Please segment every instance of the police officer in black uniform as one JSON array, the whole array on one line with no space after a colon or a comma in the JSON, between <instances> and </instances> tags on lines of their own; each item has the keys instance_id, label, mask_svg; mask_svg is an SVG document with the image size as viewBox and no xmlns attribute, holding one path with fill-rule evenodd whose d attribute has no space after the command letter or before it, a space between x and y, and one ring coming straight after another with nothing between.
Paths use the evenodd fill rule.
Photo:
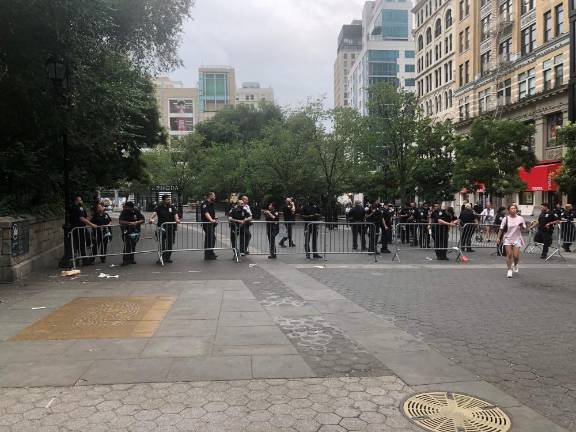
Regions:
<instances>
[{"instance_id":1,"label":"police officer in black uniform","mask_svg":"<svg viewBox=\"0 0 576 432\"><path fill-rule=\"evenodd\" d=\"M72 248L74 248L75 255L81 256L83 265L92 265L94 261L94 258L87 257L87 252L86 248L90 243L90 237L85 226L89 226L93 228L97 228L97 225L91 222L85 209L80 195L76 195L72 206L70 210L70 219L72 242Z\"/></svg>"},{"instance_id":2,"label":"police officer in black uniform","mask_svg":"<svg viewBox=\"0 0 576 432\"><path fill-rule=\"evenodd\" d=\"M141 225L145 223L145 218L139 210L135 208L134 203L129 201L125 204L124 208L119 217L119 223L122 227L122 234L124 242L123 259L122 267L129 264L136 264L134 257L137 241L138 243L140 237Z\"/></svg>"},{"instance_id":3,"label":"police officer in black uniform","mask_svg":"<svg viewBox=\"0 0 576 432\"><path fill-rule=\"evenodd\" d=\"M269 243L269 248L270 254L268 258L271 259L277 259L276 249L276 245L275 240L279 232L279 225L280 215L276 207L276 204L272 202L268 206L263 212L265 217L266 222L266 230L267 236Z\"/></svg>"},{"instance_id":4,"label":"police officer in black uniform","mask_svg":"<svg viewBox=\"0 0 576 432\"><path fill-rule=\"evenodd\" d=\"M417 207L415 202L412 202L407 209L408 218L406 223L413 224L408 226L407 232L408 236L407 242L409 240L411 246L418 246L417 235L417 224L416 226L417 218Z\"/></svg>"},{"instance_id":5,"label":"police officer in black uniform","mask_svg":"<svg viewBox=\"0 0 576 432\"><path fill-rule=\"evenodd\" d=\"M252 221L252 216L247 210L244 202L240 199L236 204L229 212L228 219L230 223L231 239L232 247L239 252L240 256L244 256L246 254L248 235L248 224Z\"/></svg>"},{"instance_id":6,"label":"police officer in black uniform","mask_svg":"<svg viewBox=\"0 0 576 432\"><path fill-rule=\"evenodd\" d=\"M554 229L554 225L560 222L553 211L550 210L548 203L541 203L541 212L537 221L532 221L531 227L537 227L538 229L534 239L535 243L542 243L543 245L542 253L540 258L545 260L548 256L549 247L551 246Z\"/></svg>"},{"instance_id":7,"label":"police officer in black uniform","mask_svg":"<svg viewBox=\"0 0 576 432\"><path fill-rule=\"evenodd\" d=\"M438 260L448 260L447 253L450 227L456 226L458 224L454 220L454 216L446 210L441 209L440 204L434 204L434 209L430 216L430 221L432 225L432 237L434 241L436 255Z\"/></svg>"},{"instance_id":8,"label":"police officer in black uniform","mask_svg":"<svg viewBox=\"0 0 576 432\"><path fill-rule=\"evenodd\" d=\"M307 204L301 209L300 214L301 217L306 223L304 227L305 241L305 246L306 258L310 260L310 252L313 252L313 258L322 258L317 249L318 231L318 224L314 223L321 220L321 211L318 205L311 199L309 199ZM312 249L310 249L310 240L312 240Z\"/></svg>"},{"instance_id":9,"label":"police officer in black uniform","mask_svg":"<svg viewBox=\"0 0 576 432\"><path fill-rule=\"evenodd\" d=\"M162 257L164 263L172 263L171 256L172 250L177 228L175 224L180 224L180 219L177 208L171 204L171 196L166 194L161 197L161 204L155 208L154 212L149 219L149 223L152 225L157 217L157 223L159 239L161 243ZM156 262L159 264L162 262L158 261Z\"/></svg>"},{"instance_id":10,"label":"police officer in black uniform","mask_svg":"<svg viewBox=\"0 0 576 432\"><path fill-rule=\"evenodd\" d=\"M399 234L402 244L409 243L409 229L407 225L403 225L408 223L409 216L409 203L406 203L406 206L401 208L398 216L398 220L401 225L399 227L400 231Z\"/></svg>"},{"instance_id":11,"label":"police officer in black uniform","mask_svg":"<svg viewBox=\"0 0 576 432\"><path fill-rule=\"evenodd\" d=\"M106 262L107 247L112 238L112 230L107 226L111 224L112 220L108 214L104 209L104 205L101 203L95 204L95 213L90 217L90 221L98 227L92 230L92 252L93 256L100 255L100 259L102 263Z\"/></svg>"},{"instance_id":12,"label":"police officer in black uniform","mask_svg":"<svg viewBox=\"0 0 576 432\"><path fill-rule=\"evenodd\" d=\"M288 247L294 247L296 246L293 240L293 228L296 215L296 207L293 199L288 197L285 200L285 204L282 210L283 216L285 222L286 232L286 236L281 239L280 244L279 242L280 247L286 247L285 243L288 239Z\"/></svg>"},{"instance_id":13,"label":"police officer in black uniform","mask_svg":"<svg viewBox=\"0 0 576 432\"><path fill-rule=\"evenodd\" d=\"M384 253L390 253L390 250L388 249L388 245L392 240L393 220L394 212L392 208L388 203L384 203L383 207L381 208L383 225L382 228L381 245L382 243L381 252Z\"/></svg>"},{"instance_id":14,"label":"police officer in black uniform","mask_svg":"<svg viewBox=\"0 0 576 432\"><path fill-rule=\"evenodd\" d=\"M567 204L561 215L561 233L562 245L563 249L567 252L571 252L570 246L576 239L576 227L575 223L576 219L576 212L573 208L571 204Z\"/></svg>"},{"instance_id":15,"label":"police officer in black uniform","mask_svg":"<svg viewBox=\"0 0 576 432\"><path fill-rule=\"evenodd\" d=\"M377 248L379 234L383 224L383 215L380 209L379 203L377 201L373 201L370 206L368 211L366 214L366 222L369 222L368 229L368 236L369 246L368 251L377 255L379 255Z\"/></svg>"},{"instance_id":16,"label":"police officer in black uniform","mask_svg":"<svg viewBox=\"0 0 576 432\"><path fill-rule=\"evenodd\" d=\"M422 248L426 248L426 249L430 247L430 236L428 230L429 212L430 214L429 203L425 203L416 209L416 215L415 219L417 224L418 230L418 245Z\"/></svg>"},{"instance_id":17,"label":"police officer in black uniform","mask_svg":"<svg viewBox=\"0 0 576 432\"><path fill-rule=\"evenodd\" d=\"M206 195L206 199L202 203L200 207L201 221L203 222L202 227L205 235L204 244L204 260L213 260L217 258L213 248L215 247L216 241L216 226L218 223L218 219L215 214L214 204L216 197L214 192L210 192Z\"/></svg>"},{"instance_id":18,"label":"police officer in black uniform","mask_svg":"<svg viewBox=\"0 0 576 432\"><path fill-rule=\"evenodd\" d=\"M355 206L349 211L347 216L347 220L350 224L352 235L353 246L353 250L358 250L358 237L360 237L361 243L361 250L364 251L366 250L366 240L365 236L366 232L366 227L363 223L366 219L366 212L363 206L362 207L362 202L358 200L359 201L355 201Z\"/></svg>"}]
</instances>

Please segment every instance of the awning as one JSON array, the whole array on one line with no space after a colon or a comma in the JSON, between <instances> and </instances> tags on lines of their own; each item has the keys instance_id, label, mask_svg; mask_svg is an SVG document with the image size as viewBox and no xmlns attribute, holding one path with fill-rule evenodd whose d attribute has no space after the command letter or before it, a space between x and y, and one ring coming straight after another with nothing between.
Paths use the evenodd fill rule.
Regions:
<instances>
[{"instance_id":1,"label":"awning","mask_svg":"<svg viewBox=\"0 0 576 432\"><path fill-rule=\"evenodd\" d=\"M548 163L550 164L535 165L530 171L526 171L523 167L519 169L519 175L522 180L527 186L525 191L542 191L546 192L550 191L554 192L558 190L558 185L553 179L557 172L561 167L561 163Z\"/></svg>"},{"instance_id":2,"label":"awning","mask_svg":"<svg viewBox=\"0 0 576 432\"><path fill-rule=\"evenodd\" d=\"M475 182L476 188L476 192L479 193L484 193L486 192L485 185L484 183L479 182ZM460 194L466 194L471 193L473 192L467 189L468 188L463 188L460 192Z\"/></svg>"}]
</instances>

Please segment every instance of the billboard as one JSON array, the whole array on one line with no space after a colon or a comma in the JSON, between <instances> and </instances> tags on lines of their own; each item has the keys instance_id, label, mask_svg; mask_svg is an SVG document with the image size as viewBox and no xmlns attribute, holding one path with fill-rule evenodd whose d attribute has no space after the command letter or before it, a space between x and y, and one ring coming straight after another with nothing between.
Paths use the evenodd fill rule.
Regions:
<instances>
[{"instance_id":1,"label":"billboard","mask_svg":"<svg viewBox=\"0 0 576 432\"><path fill-rule=\"evenodd\" d=\"M187 114L193 114L193 99L169 99L169 110L170 114L180 114L178 113Z\"/></svg>"},{"instance_id":2,"label":"billboard","mask_svg":"<svg viewBox=\"0 0 576 432\"><path fill-rule=\"evenodd\" d=\"M170 117L170 132L188 132L193 131L194 123L193 118L189 117Z\"/></svg>"}]
</instances>

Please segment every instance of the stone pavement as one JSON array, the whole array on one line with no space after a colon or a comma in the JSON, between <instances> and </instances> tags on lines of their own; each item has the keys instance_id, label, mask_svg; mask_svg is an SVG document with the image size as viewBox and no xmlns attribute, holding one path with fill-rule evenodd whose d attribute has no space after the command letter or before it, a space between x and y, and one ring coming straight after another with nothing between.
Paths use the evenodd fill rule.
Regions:
<instances>
[{"instance_id":1,"label":"stone pavement","mask_svg":"<svg viewBox=\"0 0 576 432\"><path fill-rule=\"evenodd\" d=\"M0 287L0 387L0 431L31 430L98 430L339 431L343 430L420 431L400 414L399 405L406 396L425 390L460 391L493 401L512 417L512 431L531 432L575 430L564 429L530 408L542 407L488 381L479 371L443 352L433 342L429 347L425 332L406 327L393 310L375 308L359 294L384 292L400 296L403 290L415 294L414 310L422 311L436 288L433 281L445 272L482 290L470 272L484 271L480 277L494 279L494 262L478 260L481 270L451 264L460 271L441 272L447 266L428 269L434 265L370 264L368 257L339 257L331 260L352 268L329 269L321 262L294 265L295 257L277 263L253 256L238 265L222 257L218 262L203 263L195 255L175 255L176 264L163 268L153 265L153 257L139 257L140 265L123 268L105 266L87 267L80 278L69 280L42 275L22 285ZM31 324L51 315L64 305L78 298L103 299L98 311L109 318L116 312L114 300L124 299L116 321L89 310L84 314L94 326L125 325L139 313L129 298L157 296L174 299L172 305L150 337L23 341L11 339ZM499 307L498 292L490 292L477 308ZM439 308L437 315L445 314L456 322L465 318L464 313L455 316L449 308ZM492 313L505 313L512 305L506 304ZM461 288L456 282L446 286L453 293ZM413 293L414 287L431 288L426 293ZM103 272L119 278L104 279L97 277ZM475 323L480 333L484 324ZM553 414L549 419L560 422Z\"/></svg>"}]
</instances>

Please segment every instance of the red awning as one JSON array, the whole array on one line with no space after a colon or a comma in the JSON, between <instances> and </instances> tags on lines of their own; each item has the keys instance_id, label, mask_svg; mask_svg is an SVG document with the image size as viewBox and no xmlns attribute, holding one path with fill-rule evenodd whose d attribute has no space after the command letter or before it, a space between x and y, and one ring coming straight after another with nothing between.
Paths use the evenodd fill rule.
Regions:
<instances>
[{"instance_id":1,"label":"red awning","mask_svg":"<svg viewBox=\"0 0 576 432\"><path fill-rule=\"evenodd\" d=\"M548 164L536 165L530 171L526 171L523 167L519 169L519 173L521 180L527 184L526 191L542 191L546 192L550 191L554 192L558 190L558 185L553 179L557 172L561 167L561 163L552 163Z\"/></svg>"}]
</instances>

